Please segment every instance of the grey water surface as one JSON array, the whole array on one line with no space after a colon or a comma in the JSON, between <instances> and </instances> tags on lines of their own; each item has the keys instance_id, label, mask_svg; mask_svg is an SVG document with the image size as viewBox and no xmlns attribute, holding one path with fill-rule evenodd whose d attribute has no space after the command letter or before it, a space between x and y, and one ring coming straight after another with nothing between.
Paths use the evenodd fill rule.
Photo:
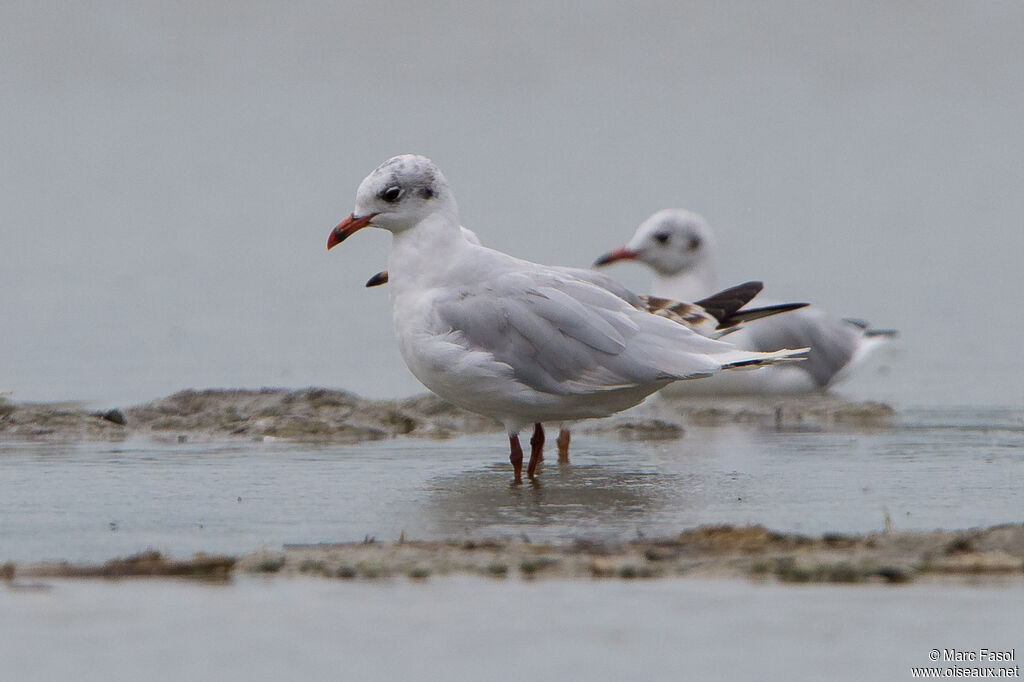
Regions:
<instances>
[{"instance_id":1,"label":"grey water surface","mask_svg":"<svg viewBox=\"0 0 1024 682\"><path fill-rule=\"evenodd\" d=\"M352 445L313 445L278 441L175 443L141 440L116 443L29 443L0 441L0 560L102 560L154 547L180 557L196 551L239 553L289 543L346 542L365 540L437 539L522 536L538 541L667 536L703 523L761 524L777 530L810 533L880 531L888 525L898 529L956 529L1023 521L1024 418L1017 412L935 410L904 415L893 427L808 429L754 426L688 427L682 440L628 443L611 437L576 436L569 466L559 466L550 450L538 484L513 487L502 434L468 436L445 441L408 439Z\"/></svg>"},{"instance_id":2,"label":"grey water surface","mask_svg":"<svg viewBox=\"0 0 1024 682\"><path fill-rule=\"evenodd\" d=\"M261 680L288 679L427 680L623 679L780 680L912 680L911 667L1020 666L1020 611L1024 590L1020 584L948 588L933 583L895 588L879 586L788 586L701 580L633 582L500 581L466 577L422 582L359 583L298 578L287 580L245 578L229 586L162 581L55 581L47 588L0 592L0 654L6 674L20 681L142 679L154 681L196 679ZM1016 660L1003 663L934 663L928 656L933 649L1015 651Z\"/></svg>"}]
</instances>

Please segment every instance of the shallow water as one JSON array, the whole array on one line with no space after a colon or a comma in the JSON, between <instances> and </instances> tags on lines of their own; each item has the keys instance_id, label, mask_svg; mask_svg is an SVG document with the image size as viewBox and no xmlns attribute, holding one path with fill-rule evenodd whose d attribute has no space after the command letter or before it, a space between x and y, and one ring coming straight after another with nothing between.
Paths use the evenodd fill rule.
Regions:
<instances>
[{"instance_id":1,"label":"shallow water","mask_svg":"<svg viewBox=\"0 0 1024 682\"><path fill-rule=\"evenodd\" d=\"M16 680L201 679L448 679L657 679L911 680L910 666L930 666L928 651L942 648L1015 650L1021 657L1020 618L1024 589L1020 584L952 587L932 584L891 587L780 586L731 581L577 582L484 580L463 577L427 581L346 582L296 578L291 580L242 578L227 586L165 581L49 581L48 589L0 591L0 654L5 674Z\"/></svg>"},{"instance_id":2,"label":"shallow water","mask_svg":"<svg viewBox=\"0 0 1024 682\"><path fill-rule=\"evenodd\" d=\"M1020 521L1024 502L1024 417L1016 410L907 412L889 429L781 429L755 426L689 427L681 440L634 443L586 435L574 437L571 466L558 466L550 449L537 486L511 487L504 438L498 434L468 436L446 441L403 439L355 445L316 445L281 442L170 443L141 440L118 443L48 443L0 442L0 560L103 560L153 547L180 557L197 551L237 553L286 544L398 539L437 539L525 535L535 541L670 535L699 524L762 524L773 529L811 533L876 531L889 523L895 529L955 529Z\"/></svg>"}]
</instances>

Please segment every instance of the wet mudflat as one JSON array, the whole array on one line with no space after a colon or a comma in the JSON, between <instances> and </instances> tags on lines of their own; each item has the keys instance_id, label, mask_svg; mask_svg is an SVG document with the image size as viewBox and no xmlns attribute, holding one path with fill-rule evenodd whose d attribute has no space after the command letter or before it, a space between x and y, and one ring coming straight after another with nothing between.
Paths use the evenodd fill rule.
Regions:
<instances>
[{"instance_id":1,"label":"wet mudflat","mask_svg":"<svg viewBox=\"0 0 1024 682\"><path fill-rule=\"evenodd\" d=\"M0 439L0 561L5 563L0 599L0 656L15 679L201 678L209 671L231 670L231 679L306 678L413 679L518 679L531 673L552 678L625 679L636 675L639 660L647 677L794 679L903 679L937 647L1020 648L1019 629L1024 592L1020 509L1024 509L1024 418L1012 408L908 410L879 419L846 418L865 411L857 406L816 416L800 409L703 408L657 405L629 417L641 430L614 421L577 429L569 466L559 466L551 452L536 486L512 487L501 433L482 432L446 439L400 436L356 442L223 435L199 428L122 434L118 439L45 437ZM150 549L164 553L114 561Z\"/></svg>"},{"instance_id":2,"label":"wet mudflat","mask_svg":"<svg viewBox=\"0 0 1024 682\"><path fill-rule=\"evenodd\" d=\"M1024 426L1015 410L901 412L888 426L864 427L758 423L701 426L687 423L684 435L666 440L629 441L614 433L580 433L573 440L571 465L559 467L551 452L536 486L512 487L501 433L485 433L444 440L401 438L349 444L236 439L207 440L132 438L117 442L0 440L0 515L3 525L2 561L102 561L152 548L179 558L197 551L234 554L291 544L410 540L430 541L511 538L553 543L669 536L703 524L760 525L776 531L808 534L972 528L1019 522L1024 503Z\"/></svg>"}]
</instances>

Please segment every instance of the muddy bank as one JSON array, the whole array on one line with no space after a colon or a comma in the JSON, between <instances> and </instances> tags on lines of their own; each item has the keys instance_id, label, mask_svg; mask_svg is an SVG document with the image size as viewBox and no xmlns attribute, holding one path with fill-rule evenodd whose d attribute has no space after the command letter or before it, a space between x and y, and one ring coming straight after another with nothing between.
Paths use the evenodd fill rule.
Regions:
<instances>
[{"instance_id":1,"label":"muddy bank","mask_svg":"<svg viewBox=\"0 0 1024 682\"><path fill-rule=\"evenodd\" d=\"M223 579L234 573L320 576L335 579L429 578L433 576L471 575L502 579L628 579L743 578L791 583L897 583L941 579L965 581L992 579L1019 581L1024 579L1024 525L1016 524L961 531L904 532L811 536L771 531L760 526L702 526L669 538L653 539L640 538L631 542L580 542L564 545L534 544L525 538L458 542L373 542L286 546L278 551L262 551L238 557L198 555L189 560L172 560L153 551L100 564L41 563L4 565L1 576L14 586L21 578L70 578L170 576Z\"/></svg>"},{"instance_id":2,"label":"muddy bank","mask_svg":"<svg viewBox=\"0 0 1024 682\"><path fill-rule=\"evenodd\" d=\"M187 390L138 406L94 410L68 403L21 404L0 398L0 437L23 439L79 440L116 440L139 436L171 439L236 438L259 439L278 438L302 441L353 443L401 436L447 438L470 433L499 432L502 426L489 419L461 410L430 394L395 400L369 400L344 391L316 388L296 390L268 389L251 390ZM896 412L884 404L848 402L831 396L717 401L678 401L655 399L613 418L580 423L577 432L613 434L625 440L673 439L683 437L686 425L714 426L732 424L757 424L781 426L886 426L892 422Z\"/></svg>"},{"instance_id":3,"label":"muddy bank","mask_svg":"<svg viewBox=\"0 0 1024 682\"><path fill-rule=\"evenodd\" d=\"M20 404L7 402L0 405L0 436L53 439L121 439L136 435L175 439L216 438L281 439L353 443L410 435L440 438L501 428L495 422L457 409L430 395L390 401L369 400L344 391L315 388L295 390L265 388L257 390L187 390L138 406L97 411L66 404Z\"/></svg>"}]
</instances>

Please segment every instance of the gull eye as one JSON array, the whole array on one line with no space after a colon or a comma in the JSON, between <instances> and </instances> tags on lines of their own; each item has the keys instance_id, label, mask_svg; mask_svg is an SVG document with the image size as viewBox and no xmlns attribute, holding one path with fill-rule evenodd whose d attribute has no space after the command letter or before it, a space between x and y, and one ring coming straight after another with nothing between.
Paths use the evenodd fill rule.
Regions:
<instances>
[{"instance_id":1,"label":"gull eye","mask_svg":"<svg viewBox=\"0 0 1024 682\"><path fill-rule=\"evenodd\" d=\"M381 192L379 196L381 199L389 203L393 203L399 199L402 193L402 189L398 186L391 186Z\"/></svg>"},{"instance_id":2,"label":"gull eye","mask_svg":"<svg viewBox=\"0 0 1024 682\"><path fill-rule=\"evenodd\" d=\"M670 234L667 232L659 232L653 235L654 239L660 244L666 244L670 238Z\"/></svg>"}]
</instances>

